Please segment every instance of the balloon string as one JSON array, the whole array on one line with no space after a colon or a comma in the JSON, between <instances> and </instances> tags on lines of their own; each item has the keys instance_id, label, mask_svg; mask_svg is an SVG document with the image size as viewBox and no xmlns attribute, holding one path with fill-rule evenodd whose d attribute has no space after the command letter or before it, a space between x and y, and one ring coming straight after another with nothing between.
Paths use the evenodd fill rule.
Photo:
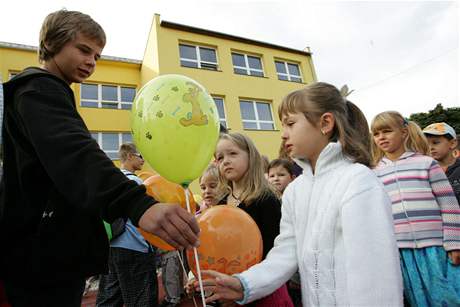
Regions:
<instances>
[{"instance_id":1,"label":"balloon string","mask_svg":"<svg viewBox=\"0 0 460 307\"><path fill-rule=\"evenodd\" d=\"M177 255L179 259L180 263L184 273L184 276L187 276L187 269L186 271L185 267L182 257L181 253L177 250L176 251ZM192 296L192 299L195 307L197 307L197 306L194 296Z\"/></svg>"},{"instance_id":2,"label":"balloon string","mask_svg":"<svg viewBox=\"0 0 460 307\"><path fill-rule=\"evenodd\" d=\"M206 305L204 292L202 279L200 266L198 258L198 255L196 247L193 247L194 256L196 264L197 271L200 289L201 296L203 307L207 306ZM186 188L185 192L187 209L190 214L191 212L191 211L189 199L189 190L190 189Z\"/></svg>"}]
</instances>

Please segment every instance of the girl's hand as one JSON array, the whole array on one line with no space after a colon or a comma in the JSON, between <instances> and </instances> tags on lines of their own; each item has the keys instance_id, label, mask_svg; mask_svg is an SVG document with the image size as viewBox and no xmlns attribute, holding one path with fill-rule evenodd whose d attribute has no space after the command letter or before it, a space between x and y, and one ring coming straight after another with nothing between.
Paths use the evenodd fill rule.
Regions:
<instances>
[{"instance_id":1,"label":"girl's hand","mask_svg":"<svg viewBox=\"0 0 460 307\"><path fill-rule=\"evenodd\" d=\"M453 265L460 265L460 250L453 250L448 252L448 255Z\"/></svg>"},{"instance_id":2,"label":"girl's hand","mask_svg":"<svg viewBox=\"0 0 460 307\"><path fill-rule=\"evenodd\" d=\"M194 289L195 278L192 278L188 280L186 285L185 286L185 291L188 296L190 296L194 295L195 292Z\"/></svg>"},{"instance_id":3,"label":"girl's hand","mask_svg":"<svg viewBox=\"0 0 460 307\"><path fill-rule=\"evenodd\" d=\"M212 295L206 298L206 302L212 302L218 300L223 301L227 300L234 301L243 299L243 288L238 278L234 277L214 271L206 270L202 272L206 277L210 277L213 279L207 279L203 280L203 284L204 290L212 293ZM200 291L199 284L196 280L194 284L196 291Z\"/></svg>"}]
</instances>

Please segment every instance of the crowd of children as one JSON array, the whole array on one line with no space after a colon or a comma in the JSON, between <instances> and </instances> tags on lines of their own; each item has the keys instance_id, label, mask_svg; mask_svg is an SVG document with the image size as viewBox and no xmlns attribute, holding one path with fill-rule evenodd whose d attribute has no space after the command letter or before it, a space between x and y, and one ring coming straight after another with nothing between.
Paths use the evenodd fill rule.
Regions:
<instances>
[{"instance_id":1,"label":"crowd of children","mask_svg":"<svg viewBox=\"0 0 460 307\"><path fill-rule=\"evenodd\" d=\"M369 126L361 110L331 84L316 82L286 95L277 111L283 127L279 159L269 161L261 155L249 137L240 133L222 133L216 147L214 160L199 179L202 199L197 215L214 206L224 205L237 207L249 214L258 226L263 240L263 260L246 271L232 276L205 270L207 278L204 282L208 302L214 306L232 306L236 304L261 307L285 306L460 306L460 162L457 135L448 123L433 123L423 129L397 112L389 111L378 114ZM93 71L105 43L104 31L89 16L63 10L49 16L41 33L40 58L44 64L42 69L29 69L6 84L6 114L4 128L5 173L2 179L1 218L1 276L5 282L6 295L13 305L79 306L84 286L84 276L104 272L109 258L109 274L102 276L98 305L136 305L141 296L143 306L157 304L153 248L138 235L136 226L158 235L178 248L196 246L199 232L195 218L178 207L162 204L145 195L145 189L127 178L141 182L132 173L142 167L142 157L132 145L126 145L122 174L96 145L76 111L69 84L84 81ZM184 295L184 283L189 295L196 291L197 283L192 277L186 283L181 252L169 252L162 255L162 273L166 296L161 306L177 306ZM111 243L110 256L100 217L112 221L122 217L131 230ZM66 34L60 43L46 34L57 32ZM38 288L34 282L45 276L45 283ZM138 237L134 246L128 236ZM81 20L86 20L87 26L81 27ZM136 256L141 264L132 261Z\"/></svg>"}]
</instances>

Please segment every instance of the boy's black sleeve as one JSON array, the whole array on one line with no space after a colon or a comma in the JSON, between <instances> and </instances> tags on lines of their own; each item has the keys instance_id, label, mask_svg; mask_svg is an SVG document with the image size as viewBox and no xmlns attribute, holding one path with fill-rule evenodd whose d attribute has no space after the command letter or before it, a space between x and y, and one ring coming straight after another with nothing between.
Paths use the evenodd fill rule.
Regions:
<instances>
[{"instance_id":1,"label":"boy's black sleeve","mask_svg":"<svg viewBox=\"0 0 460 307\"><path fill-rule=\"evenodd\" d=\"M16 106L24 133L30 141L43 167L59 192L73 205L87 211L92 214L99 214L104 219L109 222L120 216L129 217L136 226L140 218L145 211L157 201L145 194L145 187L127 179L125 175L118 169L99 147L97 143L91 136L85 124L75 108L73 100L66 88L57 81L50 78L36 78L38 90L24 91L16 97Z\"/></svg>"}]
</instances>

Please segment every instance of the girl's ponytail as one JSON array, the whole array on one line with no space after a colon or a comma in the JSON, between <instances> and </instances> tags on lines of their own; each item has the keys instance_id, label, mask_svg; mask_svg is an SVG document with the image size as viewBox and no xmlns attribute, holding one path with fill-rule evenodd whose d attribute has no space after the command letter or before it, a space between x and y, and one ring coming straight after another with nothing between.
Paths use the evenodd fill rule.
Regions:
<instances>
[{"instance_id":1,"label":"girl's ponytail","mask_svg":"<svg viewBox=\"0 0 460 307\"><path fill-rule=\"evenodd\" d=\"M412 151L420 153L427 156L429 152L429 148L427 140L421 129L415 122L404 119L404 123L407 128L408 132L408 136L405 143L406 149L412 150Z\"/></svg>"},{"instance_id":2,"label":"girl's ponytail","mask_svg":"<svg viewBox=\"0 0 460 307\"><path fill-rule=\"evenodd\" d=\"M371 164L370 147L371 142L368 123L362 111L353 103L345 98L344 97L347 111L347 120L348 124L345 129L349 130L348 133L344 132L343 135L344 140L342 141L344 153L349 156L354 157L355 161L368 166Z\"/></svg>"}]
</instances>

